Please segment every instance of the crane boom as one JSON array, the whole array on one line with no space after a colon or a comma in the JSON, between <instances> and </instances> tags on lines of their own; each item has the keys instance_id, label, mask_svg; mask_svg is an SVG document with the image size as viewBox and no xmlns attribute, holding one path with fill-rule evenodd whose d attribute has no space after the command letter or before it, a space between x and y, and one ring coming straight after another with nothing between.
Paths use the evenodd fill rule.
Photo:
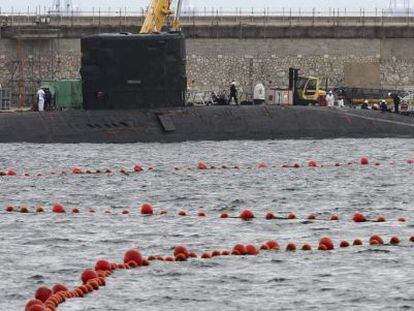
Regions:
<instances>
[{"instance_id":1,"label":"crane boom","mask_svg":"<svg viewBox=\"0 0 414 311\"><path fill-rule=\"evenodd\" d=\"M141 28L140 33L148 34L151 33L159 33L164 25L166 19L169 15L173 14L171 7L173 0L152 0L152 1L148 9L147 15ZM182 0L178 0L177 4L177 8L175 16L173 23L173 31L180 31L180 24L179 20Z\"/></svg>"}]
</instances>

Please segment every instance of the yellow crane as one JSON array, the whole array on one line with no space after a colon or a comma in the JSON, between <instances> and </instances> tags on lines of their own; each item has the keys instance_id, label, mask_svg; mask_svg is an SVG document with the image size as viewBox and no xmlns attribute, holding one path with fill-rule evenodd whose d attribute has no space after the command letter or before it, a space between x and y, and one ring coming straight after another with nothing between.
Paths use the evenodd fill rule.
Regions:
<instances>
[{"instance_id":1,"label":"yellow crane","mask_svg":"<svg viewBox=\"0 0 414 311\"><path fill-rule=\"evenodd\" d=\"M174 13L171 7L173 0L152 0L150 5L144 22L139 33L143 34L160 33L165 23L166 18ZM180 31L180 16L182 0L178 0L175 14L173 22L172 31Z\"/></svg>"}]
</instances>

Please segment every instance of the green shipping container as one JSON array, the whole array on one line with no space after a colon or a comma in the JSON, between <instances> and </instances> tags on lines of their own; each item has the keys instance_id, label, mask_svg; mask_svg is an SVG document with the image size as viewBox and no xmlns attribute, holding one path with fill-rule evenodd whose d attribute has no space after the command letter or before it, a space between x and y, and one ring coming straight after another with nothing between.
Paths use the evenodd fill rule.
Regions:
<instances>
[{"instance_id":1,"label":"green shipping container","mask_svg":"<svg viewBox=\"0 0 414 311\"><path fill-rule=\"evenodd\" d=\"M52 103L58 110L73 109L81 109L83 101L82 96L82 87L81 80L59 80L57 81L42 81L40 88L44 89L48 88L51 93L52 97Z\"/></svg>"}]
</instances>

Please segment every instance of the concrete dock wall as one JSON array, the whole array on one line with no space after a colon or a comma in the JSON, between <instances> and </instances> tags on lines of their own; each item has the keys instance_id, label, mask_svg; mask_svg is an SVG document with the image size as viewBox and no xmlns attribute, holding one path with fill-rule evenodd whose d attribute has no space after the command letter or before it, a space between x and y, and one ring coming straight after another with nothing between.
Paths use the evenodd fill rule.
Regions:
<instances>
[{"instance_id":1,"label":"concrete dock wall","mask_svg":"<svg viewBox=\"0 0 414 311\"><path fill-rule=\"evenodd\" d=\"M287 85L288 67L301 68L303 74L328 78L330 86L344 85L357 87L394 88L414 89L414 26L414 21L403 19L387 24L372 18L362 23L356 18L353 27L349 20L338 22L306 20L310 25L295 25L294 19L287 25L279 20L263 25L259 23L231 24L231 19L227 23L215 24L210 21L183 24L187 39L188 80L193 88L206 90L213 89L227 89L231 80L236 79L244 93L250 93L254 84L258 81L268 82L272 80L273 85L283 87ZM139 28L132 24L115 24L66 25L6 26L1 28L0 47L0 83L5 87L11 87L16 94L19 77L18 40L22 47L27 100L31 99L39 81L46 79L78 78L80 61L80 36L101 32L135 31Z\"/></svg>"}]
</instances>

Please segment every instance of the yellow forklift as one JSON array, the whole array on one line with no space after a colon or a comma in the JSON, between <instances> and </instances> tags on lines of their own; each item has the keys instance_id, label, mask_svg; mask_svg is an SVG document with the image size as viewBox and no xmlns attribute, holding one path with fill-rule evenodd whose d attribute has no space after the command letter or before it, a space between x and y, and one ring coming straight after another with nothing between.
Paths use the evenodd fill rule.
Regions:
<instances>
[{"instance_id":1,"label":"yellow forklift","mask_svg":"<svg viewBox=\"0 0 414 311\"><path fill-rule=\"evenodd\" d=\"M299 69L289 68L289 89L293 94L293 105L301 105L318 104L322 106L326 105L325 98L327 94L326 90L321 89L321 82L320 78L316 77L309 76L307 77L303 76L299 76Z\"/></svg>"}]
</instances>

